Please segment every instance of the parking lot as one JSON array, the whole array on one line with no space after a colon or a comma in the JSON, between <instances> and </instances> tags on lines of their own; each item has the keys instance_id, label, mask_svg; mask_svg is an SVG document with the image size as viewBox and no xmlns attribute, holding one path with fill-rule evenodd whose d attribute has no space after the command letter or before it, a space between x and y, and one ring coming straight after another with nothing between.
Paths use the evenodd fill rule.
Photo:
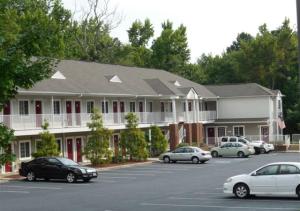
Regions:
<instances>
[{"instance_id":1,"label":"parking lot","mask_svg":"<svg viewBox=\"0 0 300 211\"><path fill-rule=\"evenodd\" d=\"M300 153L271 153L247 158L219 158L213 159L205 164L200 164L182 163L170 164L156 163L133 167L100 172L100 177L88 183L82 183L68 184L62 181L39 181L31 183L26 181L10 181L6 183L0 183L0 210L6 211L47 210L84 210L111 211L168 210L238 210L291 210L300 211L300 201L295 197L288 198L268 197L253 197L248 199L242 200L237 199L232 196L224 195L222 189L224 181L229 177L238 174L247 173L267 163L279 161L300 161Z\"/></svg>"}]
</instances>

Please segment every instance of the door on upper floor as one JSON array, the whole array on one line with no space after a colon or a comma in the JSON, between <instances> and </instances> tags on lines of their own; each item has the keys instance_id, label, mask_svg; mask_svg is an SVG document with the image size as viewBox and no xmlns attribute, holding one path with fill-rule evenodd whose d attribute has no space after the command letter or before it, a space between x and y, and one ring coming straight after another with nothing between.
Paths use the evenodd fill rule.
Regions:
<instances>
[{"instance_id":1,"label":"door on upper floor","mask_svg":"<svg viewBox=\"0 0 300 211\"><path fill-rule=\"evenodd\" d=\"M117 101L113 101L113 120L116 125L118 122L118 105Z\"/></svg>"},{"instance_id":2,"label":"door on upper floor","mask_svg":"<svg viewBox=\"0 0 300 211\"><path fill-rule=\"evenodd\" d=\"M144 121L143 115L144 109L143 102L139 102L139 119L142 124Z\"/></svg>"},{"instance_id":3,"label":"door on upper floor","mask_svg":"<svg viewBox=\"0 0 300 211\"><path fill-rule=\"evenodd\" d=\"M76 125L79 126L81 125L81 102L79 101L75 101L75 109L76 121Z\"/></svg>"},{"instance_id":4,"label":"door on upper floor","mask_svg":"<svg viewBox=\"0 0 300 211\"><path fill-rule=\"evenodd\" d=\"M10 123L11 124L10 118L11 112L11 105L10 101L9 101L5 103L3 109L3 113L4 117L3 118L3 122L7 127L11 127Z\"/></svg>"},{"instance_id":5,"label":"door on upper floor","mask_svg":"<svg viewBox=\"0 0 300 211\"><path fill-rule=\"evenodd\" d=\"M72 101L66 101L66 108L67 122L67 126L72 126Z\"/></svg>"},{"instance_id":6,"label":"door on upper floor","mask_svg":"<svg viewBox=\"0 0 300 211\"><path fill-rule=\"evenodd\" d=\"M165 120L165 112L164 114L165 110L165 106L164 102L161 102L160 105L161 119L162 122L166 121Z\"/></svg>"},{"instance_id":7,"label":"door on upper floor","mask_svg":"<svg viewBox=\"0 0 300 211\"><path fill-rule=\"evenodd\" d=\"M42 118L42 101L38 100L36 101L35 102L35 106L36 122L36 127L41 127L42 123L43 125Z\"/></svg>"},{"instance_id":8,"label":"door on upper floor","mask_svg":"<svg viewBox=\"0 0 300 211\"><path fill-rule=\"evenodd\" d=\"M119 107L120 105L120 110L121 122L124 123L125 117L124 112L125 114L125 105L124 101L120 101Z\"/></svg>"}]
</instances>

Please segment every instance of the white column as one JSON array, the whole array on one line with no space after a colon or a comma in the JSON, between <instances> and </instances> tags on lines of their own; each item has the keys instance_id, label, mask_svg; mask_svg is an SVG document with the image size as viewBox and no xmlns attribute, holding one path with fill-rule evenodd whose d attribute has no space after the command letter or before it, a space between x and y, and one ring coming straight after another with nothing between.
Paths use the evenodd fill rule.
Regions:
<instances>
[{"instance_id":1,"label":"white column","mask_svg":"<svg viewBox=\"0 0 300 211\"><path fill-rule=\"evenodd\" d=\"M176 110L176 103L175 99L172 99L172 104L173 118L173 122L176 123L177 122L177 118L176 113L177 115Z\"/></svg>"},{"instance_id":2,"label":"white column","mask_svg":"<svg viewBox=\"0 0 300 211\"><path fill-rule=\"evenodd\" d=\"M147 114L146 110L147 112L147 102L145 97L144 99L144 112L143 110L144 123L148 123Z\"/></svg>"},{"instance_id":3,"label":"white column","mask_svg":"<svg viewBox=\"0 0 300 211\"><path fill-rule=\"evenodd\" d=\"M188 107L188 101L186 98L185 103L186 117L186 122L189 122Z\"/></svg>"},{"instance_id":4,"label":"white column","mask_svg":"<svg viewBox=\"0 0 300 211\"><path fill-rule=\"evenodd\" d=\"M196 102L194 98L193 103L193 115L194 119L193 117L193 122L197 122L196 117L196 111L197 113L196 108Z\"/></svg>"}]
</instances>

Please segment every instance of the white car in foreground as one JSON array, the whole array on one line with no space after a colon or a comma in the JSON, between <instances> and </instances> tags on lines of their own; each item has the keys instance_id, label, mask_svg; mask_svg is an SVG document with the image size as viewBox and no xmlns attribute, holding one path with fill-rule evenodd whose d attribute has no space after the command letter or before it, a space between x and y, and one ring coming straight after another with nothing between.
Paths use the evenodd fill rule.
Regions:
<instances>
[{"instance_id":1,"label":"white car in foreground","mask_svg":"<svg viewBox=\"0 0 300 211\"><path fill-rule=\"evenodd\" d=\"M298 196L300 199L300 162L282 162L278 163L272 163L264 166L254 171L249 174L244 174L231 177L226 180L223 187L224 193L229 194L234 194L238 198L245 198L251 195L269 195L276 196L274 195L289 196Z\"/></svg>"}]
</instances>

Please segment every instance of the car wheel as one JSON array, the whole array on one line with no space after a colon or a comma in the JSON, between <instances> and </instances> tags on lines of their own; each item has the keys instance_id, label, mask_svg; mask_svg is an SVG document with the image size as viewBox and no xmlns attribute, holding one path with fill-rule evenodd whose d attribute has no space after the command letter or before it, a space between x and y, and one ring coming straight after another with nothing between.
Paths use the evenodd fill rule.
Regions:
<instances>
[{"instance_id":1,"label":"car wheel","mask_svg":"<svg viewBox=\"0 0 300 211\"><path fill-rule=\"evenodd\" d=\"M237 156L241 158L246 156L245 155L244 152L240 151L241 152L238 152Z\"/></svg>"},{"instance_id":2,"label":"car wheel","mask_svg":"<svg viewBox=\"0 0 300 211\"><path fill-rule=\"evenodd\" d=\"M265 149L263 147L261 150L262 155L263 154L267 153Z\"/></svg>"},{"instance_id":3,"label":"car wheel","mask_svg":"<svg viewBox=\"0 0 300 211\"><path fill-rule=\"evenodd\" d=\"M88 182L92 179L89 178L87 179L83 179L84 182Z\"/></svg>"},{"instance_id":4,"label":"car wheel","mask_svg":"<svg viewBox=\"0 0 300 211\"><path fill-rule=\"evenodd\" d=\"M67 175L66 179L68 183L72 183L76 182L76 177L74 173L70 172L67 174Z\"/></svg>"},{"instance_id":5,"label":"car wheel","mask_svg":"<svg viewBox=\"0 0 300 211\"><path fill-rule=\"evenodd\" d=\"M216 151L214 151L211 153L212 157L218 157L218 152Z\"/></svg>"},{"instance_id":6,"label":"car wheel","mask_svg":"<svg viewBox=\"0 0 300 211\"><path fill-rule=\"evenodd\" d=\"M199 163L199 158L195 157L192 158L192 163L196 164Z\"/></svg>"},{"instance_id":7,"label":"car wheel","mask_svg":"<svg viewBox=\"0 0 300 211\"><path fill-rule=\"evenodd\" d=\"M241 199L246 198L250 195L250 192L248 186L245 184L241 183L236 185L235 185L234 189L234 193L236 197Z\"/></svg>"},{"instance_id":8,"label":"car wheel","mask_svg":"<svg viewBox=\"0 0 300 211\"><path fill-rule=\"evenodd\" d=\"M170 157L166 156L163 158L164 163L170 163Z\"/></svg>"},{"instance_id":9,"label":"car wheel","mask_svg":"<svg viewBox=\"0 0 300 211\"><path fill-rule=\"evenodd\" d=\"M300 199L300 186L299 184L296 190L296 193L299 199Z\"/></svg>"},{"instance_id":10,"label":"car wheel","mask_svg":"<svg viewBox=\"0 0 300 211\"><path fill-rule=\"evenodd\" d=\"M36 179L35 175L33 171L29 171L26 176L27 180L31 182L31 181L35 181Z\"/></svg>"}]
</instances>

